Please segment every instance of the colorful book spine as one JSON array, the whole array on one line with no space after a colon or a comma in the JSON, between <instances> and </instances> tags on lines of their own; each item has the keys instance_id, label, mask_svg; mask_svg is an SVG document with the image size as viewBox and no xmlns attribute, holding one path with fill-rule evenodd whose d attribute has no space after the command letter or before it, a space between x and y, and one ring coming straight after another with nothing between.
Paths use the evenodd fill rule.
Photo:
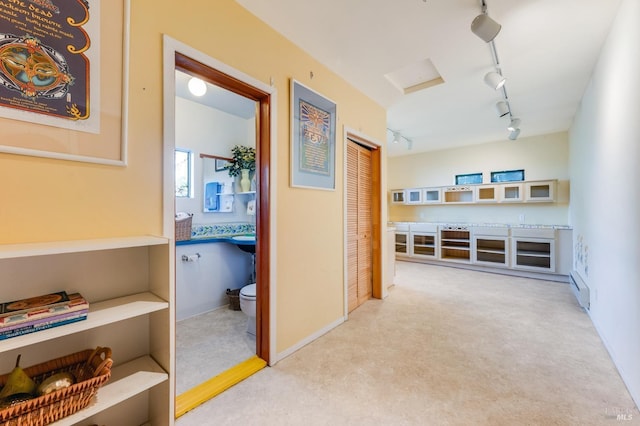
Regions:
<instances>
[{"instance_id":1,"label":"colorful book spine","mask_svg":"<svg viewBox=\"0 0 640 426\"><path fill-rule=\"evenodd\" d=\"M33 319L29 321L15 324L8 325L5 327L0 328L0 334L5 334L13 331L19 329L25 328L45 325L76 317L82 315L88 315L88 306L73 311L69 311L56 315Z\"/></svg>"},{"instance_id":2,"label":"colorful book spine","mask_svg":"<svg viewBox=\"0 0 640 426\"><path fill-rule=\"evenodd\" d=\"M0 332L17 324L24 324L38 319L47 318L66 313L79 311L84 309L88 309L89 304L78 292L70 295L64 304L60 305L59 304L33 309L27 312L17 313L0 317Z\"/></svg>"},{"instance_id":3,"label":"colorful book spine","mask_svg":"<svg viewBox=\"0 0 640 426\"><path fill-rule=\"evenodd\" d=\"M85 313L79 315L75 317L71 317L63 320L51 322L47 324L39 325L31 327L22 327L6 333L0 333L0 340L5 340L11 338L16 337L35 332L41 331L60 326L77 322L87 319L87 314Z\"/></svg>"}]
</instances>

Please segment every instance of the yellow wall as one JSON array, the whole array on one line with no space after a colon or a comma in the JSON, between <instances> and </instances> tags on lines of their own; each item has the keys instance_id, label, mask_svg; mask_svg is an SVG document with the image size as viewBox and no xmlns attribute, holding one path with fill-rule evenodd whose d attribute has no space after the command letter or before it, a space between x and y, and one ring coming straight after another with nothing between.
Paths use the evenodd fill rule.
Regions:
<instances>
[{"instance_id":1,"label":"yellow wall","mask_svg":"<svg viewBox=\"0 0 640 426\"><path fill-rule=\"evenodd\" d=\"M386 115L383 109L231 0L177 2L165 0L132 0L128 167L117 167L4 154L0 154L1 199L0 204L0 237L3 243L9 243L148 234L160 234L162 230L162 34L168 35L267 84L272 80L278 92L277 121L277 192L277 249L276 255L277 279L277 353L287 349L343 316L343 142L341 137L344 125L383 142L386 135ZM289 78L294 78L337 103L336 191L289 188Z\"/></svg>"}]
</instances>

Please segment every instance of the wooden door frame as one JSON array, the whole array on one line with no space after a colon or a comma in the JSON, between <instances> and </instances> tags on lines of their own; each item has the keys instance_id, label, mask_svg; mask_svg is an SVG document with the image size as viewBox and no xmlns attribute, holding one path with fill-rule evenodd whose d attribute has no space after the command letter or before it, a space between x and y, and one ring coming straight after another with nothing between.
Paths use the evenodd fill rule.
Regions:
<instances>
[{"instance_id":1,"label":"wooden door frame","mask_svg":"<svg viewBox=\"0 0 640 426\"><path fill-rule=\"evenodd\" d=\"M275 361L275 289L272 283L275 283L275 216L270 213L275 210L272 194L273 188L271 181L275 182L275 171L276 145L270 141L276 141L276 88L264 83L165 35L163 39L164 61L164 185L163 193L164 209L164 227L165 235L173 235L175 200L174 180L175 120L175 69L180 69L233 92L257 102L256 120L257 132L256 161L258 193L257 201L256 254L257 302L256 311L256 354L270 365Z\"/></svg>"},{"instance_id":2,"label":"wooden door frame","mask_svg":"<svg viewBox=\"0 0 640 426\"><path fill-rule=\"evenodd\" d=\"M349 139L361 145L371 149L372 201L371 199L372 217L372 294L374 298L380 299L384 297L382 268L383 248L382 199L383 201L382 184L382 144L358 131L345 126L343 132L343 158L344 194L343 198L344 248L343 277L344 285L344 319L348 320L348 254L346 249L347 243L347 147Z\"/></svg>"}]
</instances>

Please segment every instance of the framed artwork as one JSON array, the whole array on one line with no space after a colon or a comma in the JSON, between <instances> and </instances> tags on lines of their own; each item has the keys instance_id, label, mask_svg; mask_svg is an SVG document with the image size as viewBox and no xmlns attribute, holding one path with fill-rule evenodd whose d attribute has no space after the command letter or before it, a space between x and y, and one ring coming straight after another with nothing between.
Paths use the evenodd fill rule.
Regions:
<instances>
[{"instance_id":1,"label":"framed artwork","mask_svg":"<svg viewBox=\"0 0 640 426\"><path fill-rule=\"evenodd\" d=\"M215 172L227 170L229 163L230 159L224 158L215 158Z\"/></svg>"},{"instance_id":2,"label":"framed artwork","mask_svg":"<svg viewBox=\"0 0 640 426\"><path fill-rule=\"evenodd\" d=\"M101 1L97 0L68 0L66 1L10 2L10 7L0 7L0 124L4 135L0 141L0 152L122 166L126 165L126 142L128 45L130 0Z\"/></svg>"},{"instance_id":3,"label":"framed artwork","mask_svg":"<svg viewBox=\"0 0 640 426\"><path fill-rule=\"evenodd\" d=\"M292 79L291 84L291 186L296 187L329 190L335 190L336 122L336 104L311 89Z\"/></svg>"}]
</instances>

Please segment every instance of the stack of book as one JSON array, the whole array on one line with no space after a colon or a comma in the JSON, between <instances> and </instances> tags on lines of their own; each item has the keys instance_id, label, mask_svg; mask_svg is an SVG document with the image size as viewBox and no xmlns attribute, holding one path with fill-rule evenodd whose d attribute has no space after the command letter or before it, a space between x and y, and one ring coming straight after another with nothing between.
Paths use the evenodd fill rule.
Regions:
<instances>
[{"instance_id":1,"label":"stack of book","mask_svg":"<svg viewBox=\"0 0 640 426\"><path fill-rule=\"evenodd\" d=\"M89 303L78 293L67 294L65 291L53 293L39 296L0 304L0 340L2 340L83 320L87 318L89 307Z\"/></svg>"}]
</instances>

